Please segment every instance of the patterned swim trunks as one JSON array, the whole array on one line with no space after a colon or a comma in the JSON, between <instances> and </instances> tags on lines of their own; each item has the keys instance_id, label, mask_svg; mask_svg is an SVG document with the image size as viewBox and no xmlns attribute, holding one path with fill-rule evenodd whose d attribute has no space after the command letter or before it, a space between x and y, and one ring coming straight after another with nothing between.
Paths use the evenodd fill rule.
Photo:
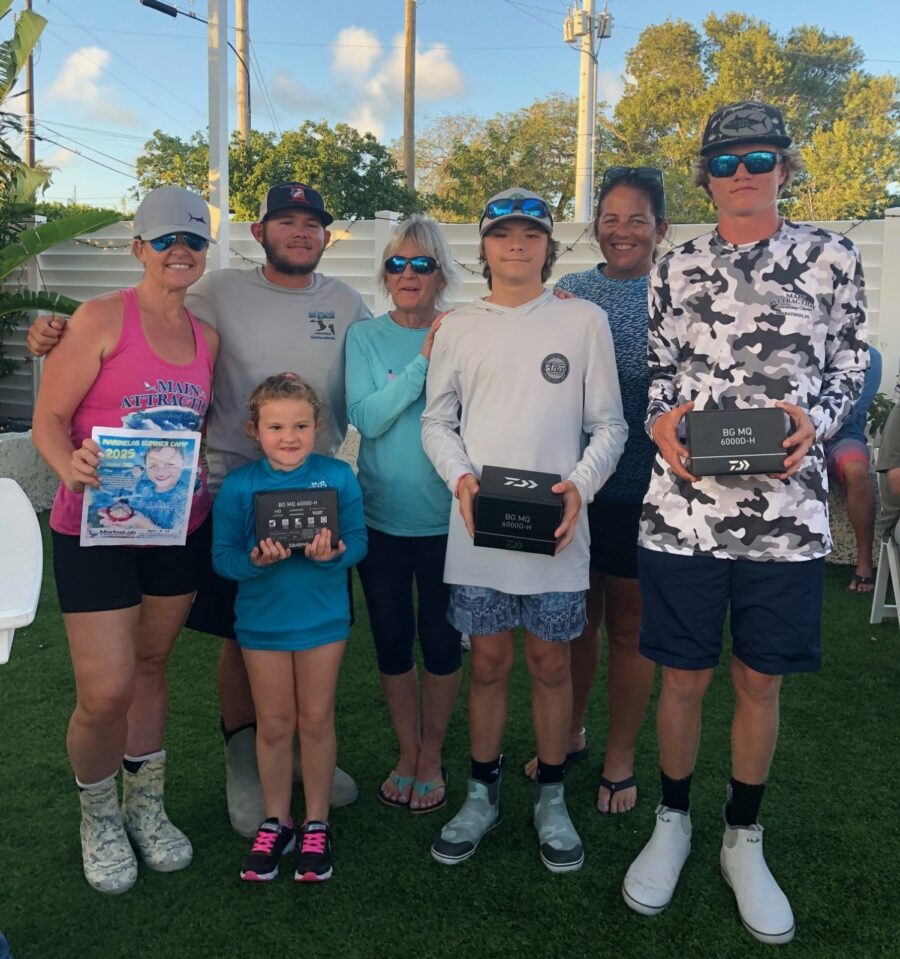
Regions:
<instances>
[{"instance_id":1,"label":"patterned swim trunks","mask_svg":"<svg viewBox=\"0 0 900 959\"><path fill-rule=\"evenodd\" d=\"M550 642L568 642L580 635L586 626L586 591L566 592L551 592L527 595L513 595L485 587L450 585L450 604L447 616L454 628L469 635L494 635L521 625L541 639Z\"/></svg>"}]
</instances>

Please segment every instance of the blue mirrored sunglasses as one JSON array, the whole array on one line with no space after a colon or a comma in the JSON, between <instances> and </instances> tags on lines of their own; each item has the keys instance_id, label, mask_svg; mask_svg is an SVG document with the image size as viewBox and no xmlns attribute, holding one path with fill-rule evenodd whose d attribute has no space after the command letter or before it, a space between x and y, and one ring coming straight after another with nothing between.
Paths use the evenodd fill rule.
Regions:
<instances>
[{"instance_id":1,"label":"blue mirrored sunglasses","mask_svg":"<svg viewBox=\"0 0 900 959\"><path fill-rule=\"evenodd\" d=\"M729 154L723 154L712 157L707 161L707 168L711 177L722 178L734 176L742 163L749 174L762 174L771 172L782 158L779 153L772 151L762 150L749 152L743 155Z\"/></svg>"},{"instance_id":2,"label":"blue mirrored sunglasses","mask_svg":"<svg viewBox=\"0 0 900 959\"><path fill-rule=\"evenodd\" d=\"M517 210L527 217L532 217L537 219L552 218L549 209L543 200L536 198L504 198L489 202L485 209L484 218L495 219L512 214Z\"/></svg>"},{"instance_id":3,"label":"blue mirrored sunglasses","mask_svg":"<svg viewBox=\"0 0 900 959\"><path fill-rule=\"evenodd\" d=\"M159 252L163 252L171 248L176 242L180 238L183 244L189 249L195 252L200 252L204 250L208 247L209 241L205 238L192 233L182 232L180 233L172 233L161 236L148 241L155 251Z\"/></svg>"},{"instance_id":4,"label":"blue mirrored sunglasses","mask_svg":"<svg viewBox=\"0 0 900 959\"><path fill-rule=\"evenodd\" d=\"M440 264L435 258L425 255L411 257L393 256L384 261L384 269L389 274L402 274L408 264L412 266L413 270L418 274L428 275L440 268Z\"/></svg>"}]
</instances>

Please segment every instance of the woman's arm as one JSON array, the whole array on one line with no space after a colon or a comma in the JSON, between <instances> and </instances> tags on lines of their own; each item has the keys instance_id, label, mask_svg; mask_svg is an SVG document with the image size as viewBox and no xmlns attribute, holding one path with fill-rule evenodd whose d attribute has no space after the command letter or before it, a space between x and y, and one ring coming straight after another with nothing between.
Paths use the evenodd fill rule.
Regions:
<instances>
[{"instance_id":1,"label":"woman's arm","mask_svg":"<svg viewBox=\"0 0 900 959\"><path fill-rule=\"evenodd\" d=\"M393 425L404 410L422 394L429 361L421 352L402 369L396 371L392 380L376 384L356 327L351 327L347 334L346 346L345 383L349 421L366 439L374 439L382 435Z\"/></svg>"},{"instance_id":2,"label":"woman's arm","mask_svg":"<svg viewBox=\"0 0 900 959\"><path fill-rule=\"evenodd\" d=\"M84 303L68 321L66 335L46 359L33 420L33 439L38 452L71 491L80 492L86 484L96 486L97 446L88 439L81 450L74 450L69 434L72 417L99 374L102 360L114 350L121 334L123 309L120 294L114 293Z\"/></svg>"}]
</instances>

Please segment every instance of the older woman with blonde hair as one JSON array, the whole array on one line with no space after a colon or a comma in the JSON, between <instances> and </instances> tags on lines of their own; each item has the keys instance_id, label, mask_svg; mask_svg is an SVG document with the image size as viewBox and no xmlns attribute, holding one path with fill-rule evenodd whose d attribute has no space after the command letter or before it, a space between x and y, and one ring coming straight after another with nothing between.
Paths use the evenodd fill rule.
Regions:
<instances>
[{"instance_id":1,"label":"older woman with blonde hair","mask_svg":"<svg viewBox=\"0 0 900 959\"><path fill-rule=\"evenodd\" d=\"M402 222L386 247L377 280L393 302L393 309L367 322L352 325L346 340L346 385L349 420L362 434L358 462L369 541L369 556L358 566L367 603L383 688L399 744L399 760L377 792L382 802L418 813L433 812L446 804L447 774L441 760L444 737L459 687L461 662L460 635L445 619L450 594L443 577L451 495L422 450L419 419L425 404L424 388L433 342L458 273L448 244L435 220L415 215ZM417 633L421 644L424 668L421 715L419 707L419 683L413 650ZM418 602L413 602L414 580Z\"/></svg>"}]
</instances>

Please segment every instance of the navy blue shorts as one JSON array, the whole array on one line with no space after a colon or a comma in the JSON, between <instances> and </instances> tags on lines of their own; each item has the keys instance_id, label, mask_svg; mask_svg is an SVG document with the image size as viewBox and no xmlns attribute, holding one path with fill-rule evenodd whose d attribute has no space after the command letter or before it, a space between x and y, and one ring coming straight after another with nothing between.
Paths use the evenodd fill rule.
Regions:
<instances>
[{"instance_id":1,"label":"navy blue shorts","mask_svg":"<svg viewBox=\"0 0 900 959\"><path fill-rule=\"evenodd\" d=\"M638 547L638 560L643 609L640 637L640 653L661 665L688 670L714 668L720 660L726 612L730 611L733 656L762 674L777 675L818 670L821 660L820 631L824 589L824 558L797 562L718 559L707 554L684 556Z\"/></svg>"},{"instance_id":2,"label":"navy blue shorts","mask_svg":"<svg viewBox=\"0 0 900 959\"><path fill-rule=\"evenodd\" d=\"M66 613L96 612L124 609L139 605L143 595L165 597L186 595L197 590L205 564L211 519L209 515L198 528L187 536L184 546L102 546L80 547L79 536L52 531L54 572L61 612Z\"/></svg>"},{"instance_id":3,"label":"navy blue shorts","mask_svg":"<svg viewBox=\"0 0 900 959\"><path fill-rule=\"evenodd\" d=\"M365 595L380 673L400 676L414 666L413 646L417 633L421 645L425 670L433 675L442 676L454 673L461 667L460 633L451 626L446 617L449 604L449 586L442 581L447 541L447 535L415 537L396 536L368 527L368 553L357 567ZM414 581L416 593L415 604L413 593Z\"/></svg>"},{"instance_id":4,"label":"navy blue shorts","mask_svg":"<svg viewBox=\"0 0 900 959\"><path fill-rule=\"evenodd\" d=\"M596 499L587 507L590 536L590 569L609 576L631 579L637 579L637 549L639 525L643 504L607 501Z\"/></svg>"}]
</instances>

